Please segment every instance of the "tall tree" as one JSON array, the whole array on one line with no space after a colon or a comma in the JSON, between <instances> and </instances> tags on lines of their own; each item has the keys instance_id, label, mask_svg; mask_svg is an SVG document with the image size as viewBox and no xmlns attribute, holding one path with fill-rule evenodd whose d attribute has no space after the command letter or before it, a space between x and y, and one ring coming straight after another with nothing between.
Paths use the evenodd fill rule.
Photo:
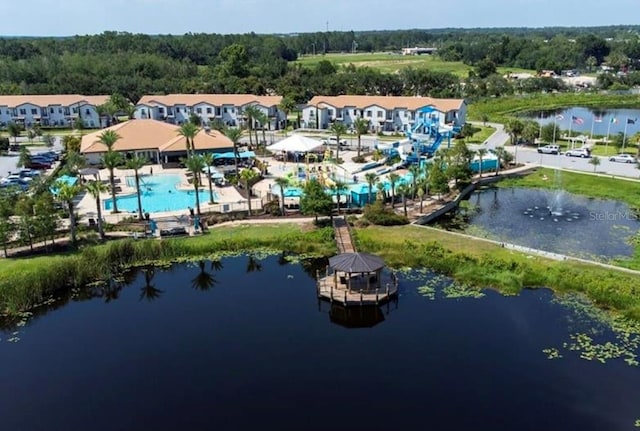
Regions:
<instances>
[{"instance_id":1,"label":"tall tree","mask_svg":"<svg viewBox=\"0 0 640 431\"><path fill-rule=\"evenodd\" d=\"M388 179L390 184L391 196L391 203L393 209L395 202L396 186L398 183L401 177L397 174L396 173L393 173L389 174Z\"/></svg>"},{"instance_id":2,"label":"tall tree","mask_svg":"<svg viewBox=\"0 0 640 431\"><path fill-rule=\"evenodd\" d=\"M328 215L332 213L333 203L330 195L326 192L324 188L317 179L313 178L307 181L303 189L303 194L300 199L300 205L302 214L315 216L316 223L319 215Z\"/></svg>"},{"instance_id":3,"label":"tall tree","mask_svg":"<svg viewBox=\"0 0 640 431\"><path fill-rule=\"evenodd\" d=\"M365 119L358 117L354 123L354 127L357 137L358 141L357 150L357 157L359 158L361 154L361 139L362 135L367 133L369 128L369 121Z\"/></svg>"},{"instance_id":4,"label":"tall tree","mask_svg":"<svg viewBox=\"0 0 640 431\"><path fill-rule=\"evenodd\" d=\"M275 184L279 187L280 191L280 199L281 215L283 216L285 215L284 198L285 188L289 186L289 179L286 177L277 177L274 181Z\"/></svg>"},{"instance_id":5,"label":"tall tree","mask_svg":"<svg viewBox=\"0 0 640 431\"><path fill-rule=\"evenodd\" d=\"M244 185L247 194L248 212L249 216L253 215L252 214L251 199L251 183L254 179L258 177L259 174L251 168L243 169L240 173L240 178Z\"/></svg>"},{"instance_id":6,"label":"tall tree","mask_svg":"<svg viewBox=\"0 0 640 431\"><path fill-rule=\"evenodd\" d=\"M17 144L17 139L20 135L23 129L24 128L20 125L14 122L9 122L7 125L7 130L10 136L14 138L14 144Z\"/></svg>"},{"instance_id":7,"label":"tall tree","mask_svg":"<svg viewBox=\"0 0 640 431\"><path fill-rule=\"evenodd\" d=\"M254 129L256 119L260 115L261 111L257 106L253 105L247 105L243 110L244 115L249 134L249 142L251 147L253 147L252 133Z\"/></svg>"},{"instance_id":8,"label":"tall tree","mask_svg":"<svg viewBox=\"0 0 640 431\"><path fill-rule=\"evenodd\" d=\"M377 174L373 173L374 172L370 172L365 174L365 179L368 185L368 203L371 204L372 202L372 197L373 187L379 180Z\"/></svg>"},{"instance_id":9,"label":"tall tree","mask_svg":"<svg viewBox=\"0 0 640 431\"><path fill-rule=\"evenodd\" d=\"M118 133L112 130L104 130L98 137L98 142L104 145L107 149L107 151L113 151L115 143L122 137ZM68 152L71 149L67 149Z\"/></svg>"},{"instance_id":10,"label":"tall tree","mask_svg":"<svg viewBox=\"0 0 640 431\"><path fill-rule=\"evenodd\" d=\"M488 153L488 150L484 148L481 148L477 150L476 153L478 155L479 161L479 177L482 178L483 160L484 156Z\"/></svg>"},{"instance_id":11,"label":"tall tree","mask_svg":"<svg viewBox=\"0 0 640 431\"><path fill-rule=\"evenodd\" d=\"M337 214L340 215L340 198L343 192L347 189L347 185L345 182L338 180L337 179L331 187L332 193L333 191L336 195L336 199L337 203L336 204Z\"/></svg>"},{"instance_id":12,"label":"tall tree","mask_svg":"<svg viewBox=\"0 0 640 431\"><path fill-rule=\"evenodd\" d=\"M139 170L148 163L146 158L136 155L128 159L125 163L125 167L134 171L136 189L138 209L138 219L143 221L143 216L141 199L140 184L140 179Z\"/></svg>"},{"instance_id":13,"label":"tall tree","mask_svg":"<svg viewBox=\"0 0 640 431\"><path fill-rule=\"evenodd\" d=\"M194 191L196 202L196 206L197 214L201 216L200 202L199 198L200 174L205 166L204 162L202 158L198 156L190 156L185 160L183 160L188 171L190 171L193 175L193 181Z\"/></svg>"},{"instance_id":14,"label":"tall tree","mask_svg":"<svg viewBox=\"0 0 640 431\"><path fill-rule=\"evenodd\" d=\"M107 192L107 187L100 181L95 180L87 182L86 189L91 195L95 200L96 205L97 217L98 232L101 240L105 239L104 227L103 226L102 213L101 194Z\"/></svg>"},{"instance_id":15,"label":"tall tree","mask_svg":"<svg viewBox=\"0 0 640 431\"><path fill-rule=\"evenodd\" d=\"M70 232L71 245L75 245L77 241L76 234L76 217L74 205L74 199L82 189L81 185L73 184L58 181L56 185L57 191L57 199L67 205L67 209L69 214Z\"/></svg>"},{"instance_id":16,"label":"tall tree","mask_svg":"<svg viewBox=\"0 0 640 431\"><path fill-rule=\"evenodd\" d=\"M285 119L284 128L286 130L288 126L288 114L292 112L296 109L296 103L294 99L288 96L284 96L280 103L279 108L283 111L285 115Z\"/></svg>"},{"instance_id":17,"label":"tall tree","mask_svg":"<svg viewBox=\"0 0 640 431\"><path fill-rule=\"evenodd\" d=\"M234 157L235 173L236 179L239 175L238 162L238 144L240 139L242 135L242 131L238 128L234 128L226 127L223 131L224 135L232 141L233 147Z\"/></svg>"},{"instance_id":18,"label":"tall tree","mask_svg":"<svg viewBox=\"0 0 640 431\"><path fill-rule=\"evenodd\" d=\"M521 120L512 117L508 119L505 125L504 129L510 136L511 145L516 145L519 137L522 133L524 128L524 124Z\"/></svg>"},{"instance_id":19,"label":"tall tree","mask_svg":"<svg viewBox=\"0 0 640 431\"><path fill-rule=\"evenodd\" d=\"M346 134L347 130L346 126L342 123L338 122L334 122L329 128L329 132L333 134L336 138L336 163L339 163L339 156L340 144L341 140L340 138Z\"/></svg>"},{"instance_id":20,"label":"tall tree","mask_svg":"<svg viewBox=\"0 0 640 431\"><path fill-rule=\"evenodd\" d=\"M28 147L23 145L22 147L21 145L17 163L17 167L28 167L31 159L31 155L29 150Z\"/></svg>"},{"instance_id":21,"label":"tall tree","mask_svg":"<svg viewBox=\"0 0 640 431\"><path fill-rule=\"evenodd\" d=\"M194 140L196 136L200 130L194 123L190 122L184 122L180 127L177 133L185 138L187 155L191 157L195 155L195 149Z\"/></svg>"},{"instance_id":22,"label":"tall tree","mask_svg":"<svg viewBox=\"0 0 640 431\"><path fill-rule=\"evenodd\" d=\"M122 164L123 158L121 154L117 152L113 151L108 151L103 155L102 159L104 166L108 169L109 175L110 190L112 198L113 206L112 213L119 213L117 205L115 181L114 170Z\"/></svg>"},{"instance_id":23,"label":"tall tree","mask_svg":"<svg viewBox=\"0 0 640 431\"><path fill-rule=\"evenodd\" d=\"M214 201L212 185L211 168L214 164L215 160L214 154L210 153L206 153L201 156L203 161L207 168L207 172L210 200L209 204L212 204L216 201Z\"/></svg>"}]
</instances>

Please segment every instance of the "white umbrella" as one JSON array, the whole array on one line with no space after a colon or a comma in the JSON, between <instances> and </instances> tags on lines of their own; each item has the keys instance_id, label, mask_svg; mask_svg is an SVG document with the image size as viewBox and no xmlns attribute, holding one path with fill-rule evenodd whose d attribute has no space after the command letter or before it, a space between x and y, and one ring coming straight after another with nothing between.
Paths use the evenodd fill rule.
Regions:
<instances>
[{"instance_id":1,"label":"white umbrella","mask_svg":"<svg viewBox=\"0 0 640 431\"><path fill-rule=\"evenodd\" d=\"M318 140L295 134L267 147L268 150L272 152L286 151L291 152L310 152L320 147L324 144Z\"/></svg>"}]
</instances>

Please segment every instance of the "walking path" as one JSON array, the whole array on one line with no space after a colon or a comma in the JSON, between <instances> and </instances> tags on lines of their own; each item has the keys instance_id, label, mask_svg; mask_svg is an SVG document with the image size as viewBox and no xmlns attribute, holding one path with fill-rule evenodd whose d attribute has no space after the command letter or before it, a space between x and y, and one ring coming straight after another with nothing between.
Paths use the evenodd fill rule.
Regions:
<instances>
[{"instance_id":1,"label":"walking path","mask_svg":"<svg viewBox=\"0 0 640 431\"><path fill-rule=\"evenodd\" d=\"M335 234L335 238L339 253L339 254L348 253L354 253L355 251L349 227L344 217L335 217L333 220L333 225Z\"/></svg>"}]
</instances>

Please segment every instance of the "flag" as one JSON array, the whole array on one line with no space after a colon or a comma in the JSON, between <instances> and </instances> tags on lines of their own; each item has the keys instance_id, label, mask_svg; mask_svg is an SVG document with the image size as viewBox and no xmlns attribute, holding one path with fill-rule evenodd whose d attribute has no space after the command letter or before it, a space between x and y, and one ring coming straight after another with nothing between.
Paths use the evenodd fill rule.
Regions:
<instances>
[{"instance_id":1,"label":"flag","mask_svg":"<svg viewBox=\"0 0 640 431\"><path fill-rule=\"evenodd\" d=\"M573 123L579 125L580 125L584 124L584 120L582 118L574 116L571 117Z\"/></svg>"},{"instance_id":2,"label":"flag","mask_svg":"<svg viewBox=\"0 0 640 431\"><path fill-rule=\"evenodd\" d=\"M601 123L603 119L603 117L601 116L594 116L594 122L596 122Z\"/></svg>"},{"instance_id":3,"label":"flag","mask_svg":"<svg viewBox=\"0 0 640 431\"><path fill-rule=\"evenodd\" d=\"M628 118L627 120L627 124L635 124L636 120L637 122L637 117L636 119L632 119Z\"/></svg>"},{"instance_id":4,"label":"flag","mask_svg":"<svg viewBox=\"0 0 640 431\"><path fill-rule=\"evenodd\" d=\"M611 124L617 124L618 122L618 120L616 118L612 117L610 121Z\"/></svg>"},{"instance_id":5,"label":"flag","mask_svg":"<svg viewBox=\"0 0 640 431\"><path fill-rule=\"evenodd\" d=\"M563 115L559 114L557 115L556 115L555 119L559 121L560 121L564 119Z\"/></svg>"}]
</instances>

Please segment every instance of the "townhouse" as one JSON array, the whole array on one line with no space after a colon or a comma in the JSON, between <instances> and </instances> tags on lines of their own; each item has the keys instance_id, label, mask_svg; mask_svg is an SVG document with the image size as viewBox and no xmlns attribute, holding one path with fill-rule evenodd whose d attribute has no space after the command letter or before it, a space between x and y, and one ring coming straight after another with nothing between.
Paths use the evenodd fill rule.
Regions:
<instances>
[{"instance_id":1,"label":"townhouse","mask_svg":"<svg viewBox=\"0 0 640 431\"><path fill-rule=\"evenodd\" d=\"M103 95L94 96L74 95L0 95L0 127L5 127L12 122L28 128L38 125L45 127L71 127L76 119L81 119L86 128L96 128L101 127L101 120L97 107L109 101L109 96Z\"/></svg>"},{"instance_id":2,"label":"townhouse","mask_svg":"<svg viewBox=\"0 0 640 431\"><path fill-rule=\"evenodd\" d=\"M283 128L286 118L285 113L278 108L282 100L282 96L257 96L249 94L171 94L167 95L146 95L142 97L136 106L134 117L138 119L153 119L179 125L189 120L190 116L194 114L200 117L202 124L208 125L217 120L230 127L244 126L247 119L244 113L247 106L255 106L268 120L264 127L270 130L277 130ZM256 121L254 126L260 126L260 122Z\"/></svg>"},{"instance_id":3,"label":"townhouse","mask_svg":"<svg viewBox=\"0 0 640 431\"><path fill-rule=\"evenodd\" d=\"M423 115L428 115L431 120L436 120L442 125L449 125L455 127L460 127L464 124L466 117L466 102L462 99L438 99L426 97L368 96L343 95L339 96L314 96L302 110L302 128L328 129L333 122L340 122L352 129L356 118L362 118L368 121L370 130L374 132L402 132L410 130L415 121Z\"/></svg>"}]
</instances>

